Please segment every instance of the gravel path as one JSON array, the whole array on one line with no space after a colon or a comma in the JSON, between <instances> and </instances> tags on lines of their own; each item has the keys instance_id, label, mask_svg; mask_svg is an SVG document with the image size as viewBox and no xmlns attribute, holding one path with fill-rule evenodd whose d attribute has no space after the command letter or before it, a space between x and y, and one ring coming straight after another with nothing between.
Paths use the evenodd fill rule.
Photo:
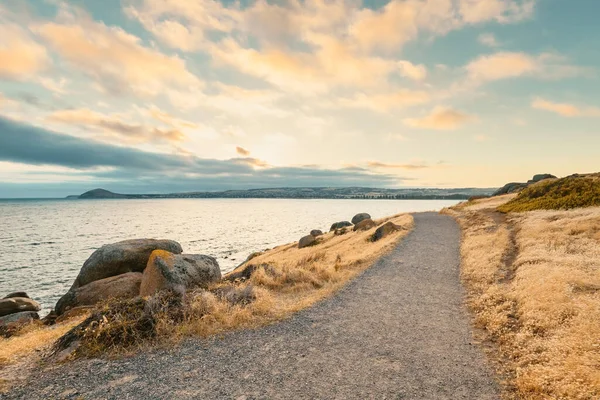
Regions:
<instances>
[{"instance_id":1,"label":"gravel path","mask_svg":"<svg viewBox=\"0 0 600 400\"><path fill-rule=\"evenodd\" d=\"M335 296L280 323L252 331L242 331L209 340L191 340L171 350L155 351L116 361L82 360L38 374L24 387L15 389L7 398L160 399L422 399L498 399L498 390L481 352L472 342L469 318L463 306L463 293L459 280L459 229L452 218L434 213L415 214L415 229L398 247Z\"/></svg>"}]
</instances>

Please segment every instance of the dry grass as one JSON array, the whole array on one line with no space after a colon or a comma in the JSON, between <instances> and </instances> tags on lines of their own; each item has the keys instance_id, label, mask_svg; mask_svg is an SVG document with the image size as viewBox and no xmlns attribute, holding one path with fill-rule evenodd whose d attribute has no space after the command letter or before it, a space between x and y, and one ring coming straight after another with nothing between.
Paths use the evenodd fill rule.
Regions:
<instances>
[{"instance_id":1,"label":"dry grass","mask_svg":"<svg viewBox=\"0 0 600 400\"><path fill-rule=\"evenodd\" d=\"M600 208L589 208L566 211L536 211L504 216L494 211L500 199L476 201L470 206L464 206L446 212L455 215L463 229L462 262L462 277L469 292L469 304L474 314L476 324L485 330L486 338L495 344L493 353L502 372L508 379L504 397L528 399L600 399Z\"/></svg>"},{"instance_id":2,"label":"dry grass","mask_svg":"<svg viewBox=\"0 0 600 400\"><path fill-rule=\"evenodd\" d=\"M20 334L7 339L0 337L0 393L8 388L10 382L16 379L22 379L24 371L21 366L31 362L36 356L49 349L54 342L79 323L86 317L80 317L51 327L47 327L37 323L28 324L25 328L21 330Z\"/></svg>"},{"instance_id":3,"label":"dry grass","mask_svg":"<svg viewBox=\"0 0 600 400\"><path fill-rule=\"evenodd\" d=\"M373 243L369 240L376 228L361 232L349 232L343 235L336 235L332 232L319 237L317 245L298 250L297 243L281 246L256 256L237 271L251 265L256 267L248 279L218 282L205 290L200 289L186 293L184 299L171 295L157 298L114 301L98 306L89 318L58 342L57 351L67 348L75 341L80 341L75 356L93 356L101 354L134 351L144 346L171 343L187 336L208 336L236 329L256 327L282 319L330 295L372 264L408 233L413 223L411 215L399 215L376 222L380 224L389 220L406 228Z\"/></svg>"}]
</instances>

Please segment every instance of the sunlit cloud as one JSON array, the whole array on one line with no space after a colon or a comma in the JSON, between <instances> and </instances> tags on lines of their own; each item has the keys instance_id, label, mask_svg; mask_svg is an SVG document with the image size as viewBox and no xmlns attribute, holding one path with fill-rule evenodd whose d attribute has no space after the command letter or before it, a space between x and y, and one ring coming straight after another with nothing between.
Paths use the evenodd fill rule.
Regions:
<instances>
[{"instance_id":1,"label":"sunlit cloud","mask_svg":"<svg viewBox=\"0 0 600 400\"><path fill-rule=\"evenodd\" d=\"M23 80L30 79L35 75L50 66L51 60L45 48L35 41L27 31L18 25L4 21L0 13L0 79L15 80Z\"/></svg>"},{"instance_id":2,"label":"sunlit cloud","mask_svg":"<svg viewBox=\"0 0 600 400\"><path fill-rule=\"evenodd\" d=\"M472 116L457 110L451 108L441 107L435 107L429 114L421 118L407 118L402 121L407 125L416 128L439 130L454 130L469 122L473 121L475 118Z\"/></svg>"},{"instance_id":3,"label":"sunlit cloud","mask_svg":"<svg viewBox=\"0 0 600 400\"><path fill-rule=\"evenodd\" d=\"M549 111L565 117L600 117L600 107L578 106L567 103L558 103L540 98L536 98L531 104L532 108L540 110Z\"/></svg>"},{"instance_id":4,"label":"sunlit cloud","mask_svg":"<svg viewBox=\"0 0 600 400\"><path fill-rule=\"evenodd\" d=\"M103 23L92 20L90 16L79 10L73 10L72 13L63 14L60 22L47 22L38 24L34 30L46 43L72 66L93 79L99 89L111 94L126 94L131 93L143 96L155 96L168 88L186 89L202 87L202 82L187 69L186 62L177 56L166 55L154 49L142 45L140 39L118 27L108 26Z\"/></svg>"},{"instance_id":5,"label":"sunlit cloud","mask_svg":"<svg viewBox=\"0 0 600 400\"><path fill-rule=\"evenodd\" d=\"M413 164L411 163L407 164L403 164L387 163L375 161L370 161L366 164L370 167L375 168L394 169L413 170L417 170L430 168L430 166L425 164Z\"/></svg>"},{"instance_id":6,"label":"sunlit cloud","mask_svg":"<svg viewBox=\"0 0 600 400\"><path fill-rule=\"evenodd\" d=\"M116 115L107 115L87 109L72 109L55 111L47 117L48 121L67 125L71 125L103 132L116 135L130 142L142 142L159 140L163 140L177 142L185 139L185 134L177 129L165 129L124 122L122 118Z\"/></svg>"},{"instance_id":7,"label":"sunlit cloud","mask_svg":"<svg viewBox=\"0 0 600 400\"><path fill-rule=\"evenodd\" d=\"M488 33L483 33L478 36L478 42L488 47L492 47L492 48L501 46L500 45L494 34Z\"/></svg>"}]
</instances>

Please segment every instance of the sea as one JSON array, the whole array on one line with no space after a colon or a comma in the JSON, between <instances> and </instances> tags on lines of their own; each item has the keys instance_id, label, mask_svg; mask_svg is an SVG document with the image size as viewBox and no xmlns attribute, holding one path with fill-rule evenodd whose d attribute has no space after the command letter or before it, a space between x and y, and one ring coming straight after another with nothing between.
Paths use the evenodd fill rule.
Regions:
<instances>
[{"instance_id":1,"label":"sea","mask_svg":"<svg viewBox=\"0 0 600 400\"><path fill-rule=\"evenodd\" d=\"M94 200L44 199L40 200L0 200L0 298L11 292L24 291L43 305L42 316L50 311L61 296L69 289L85 260L102 245L135 238L171 239L180 242L185 253L204 254L216 257L223 273L230 271L246 259L249 254L298 240L313 229L328 231L331 224L338 221L349 220L357 213L367 212L375 219L400 213L439 210L458 201L433 200L252 199L128 199Z\"/></svg>"}]
</instances>

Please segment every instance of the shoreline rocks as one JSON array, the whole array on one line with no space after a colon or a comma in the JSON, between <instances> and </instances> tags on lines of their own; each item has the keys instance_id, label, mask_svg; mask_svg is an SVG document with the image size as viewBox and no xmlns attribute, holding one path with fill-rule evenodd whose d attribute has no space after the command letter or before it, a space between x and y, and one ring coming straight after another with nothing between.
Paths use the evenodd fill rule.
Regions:
<instances>
[{"instance_id":1,"label":"shoreline rocks","mask_svg":"<svg viewBox=\"0 0 600 400\"><path fill-rule=\"evenodd\" d=\"M8 298L0 299L0 317L3 317L12 314L29 311L36 312L41 310L41 305L34 300L27 297L12 297Z\"/></svg>"},{"instance_id":2,"label":"shoreline rocks","mask_svg":"<svg viewBox=\"0 0 600 400\"><path fill-rule=\"evenodd\" d=\"M402 226L394 224L393 222L389 221L378 228L372 236L371 241L375 242L385 237L394 232L405 229Z\"/></svg>"},{"instance_id":3,"label":"shoreline rocks","mask_svg":"<svg viewBox=\"0 0 600 400\"><path fill-rule=\"evenodd\" d=\"M316 238L312 235L308 235L301 238L298 243L298 248L300 249L311 246L316 244Z\"/></svg>"},{"instance_id":4,"label":"shoreline rocks","mask_svg":"<svg viewBox=\"0 0 600 400\"><path fill-rule=\"evenodd\" d=\"M376 226L376 224L372 219L368 218L368 219L361 220L361 221L354 225L353 231L365 231L370 229Z\"/></svg>"},{"instance_id":5,"label":"shoreline rocks","mask_svg":"<svg viewBox=\"0 0 600 400\"><path fill-rule=\"evenodd\" d=\"M183 294L186 289L197 287L206 287L211 283L221 280L221 272L217 261L212 257L204 255L190 254L175 254L162 250L156 250L152 252L143 274L140 289L140 294L142 297L151 296L160 291L169 290Z\"/></svg>"},{"instance_id":6,"label":"shoreline rocks","mask_svg":"<svg viewBox=\"0 0 600 400\"><path fill-rule=\"evenodd\" d=\"M330 230L330 232L333 231L347 227L354 225L351 222L347 221L339 221L341 222L337 222L331 225Z\"/></svg>"},{"instance_id":7,"label":"shoreline rocks","mask_svg":"<svg viewBox=\"0 0 600 400\"><path fill-rule=\"evenodd\" d=\"M355 225L361 222L362 221L369 219L371 219L371 218L370 214L366 213L361 213L357 214L352 218L351 222Z\"/></svg>"},{"instance_id":8,"label":"shoreline rocks","mask_svg":"<svg viewBox=\"0 0 600 400\"><path fill-rule=\"evenodd\" d=\"M57 315L61 315L69 309L82 306L89 306L94 305L101 301L111 298L121 298L123 299L135 297L139 295L142 278L142 273L138 272L130 272L95 281L75 289L70 290L60 298L55 307L55 311Z\"/></svg>"},{"instance_id":9,"label":"shoreline rocks","mask_svg":"<svg viewBox=\"0 0 600 400\"><path fill-rule=\"evenodd\" d=\"M93 253L84 263L71 289L75 289L95 281L119 275L130 272L143 272L146 267L149 257L154 250L164 250L175 254L179 254L183 252L181 245L175 241L169 240L143 239L132 239L110 244L104 245Z\"/></svg>"}]
</instances>

